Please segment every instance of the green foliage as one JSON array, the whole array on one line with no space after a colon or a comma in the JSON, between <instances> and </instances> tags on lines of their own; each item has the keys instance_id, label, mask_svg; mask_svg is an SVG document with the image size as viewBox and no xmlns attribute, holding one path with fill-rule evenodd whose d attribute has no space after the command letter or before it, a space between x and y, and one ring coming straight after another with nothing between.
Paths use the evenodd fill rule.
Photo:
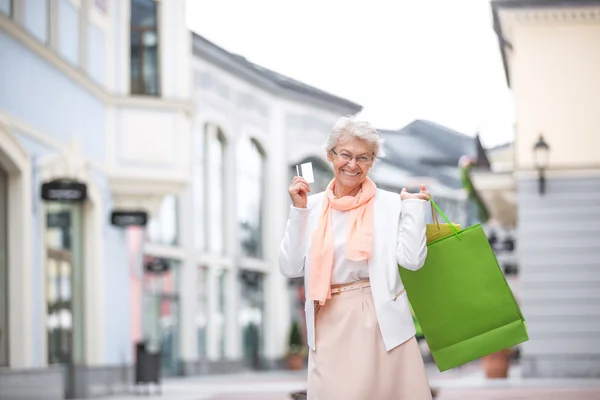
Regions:
<instances>
[{"instance_id":1,"label":"green foliage","mask_svg":"<svg viewBox=\"0 0 600 400\"><path fill-rule=\"evenodd\" d=\"M296 353L300 354L304 353L305 349L304 348L304 344L302 340L302 335L300 327L298 321L293 321L289 337L289 353Z\"/></svg>"},{"instance_id":2,"label":"green foliage","mask_svg":"<svg viewBox=\"0 0 600 400\"><path fill-rule=\"evenodd\" d=\"M478 214L477 216L480 223L484 223L488 221L489 217L489 212L485 204L480 197L472 182L470 174L473 166L469 165L461 168L461 179L463 187L467 193L469 200L475 203L477 207Z\"/></svg>"}]
</instances>

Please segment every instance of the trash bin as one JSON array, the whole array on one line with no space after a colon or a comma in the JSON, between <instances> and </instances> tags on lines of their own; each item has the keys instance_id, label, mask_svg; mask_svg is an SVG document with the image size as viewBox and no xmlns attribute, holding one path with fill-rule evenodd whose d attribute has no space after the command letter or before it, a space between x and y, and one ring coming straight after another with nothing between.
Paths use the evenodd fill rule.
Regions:
<instances>
[{"instance_id":1,"label":"trash bin","mask_svg":"<svg viewBox=\"0 0 600 400\"><path fill-rule=\"evenodd\" d=\"M290 393L291 398L294 400L306 400L307 398L307 392L306 390L304 391L294 392Z\"/></svg>"},{"instance_id":2,"label":"trash bin","mask_svg":"<svg viewBox=\"0 0 600 400\"><path fill-rule=\"evenodd\" d=\"M141 388L143 393L144 386L149 395L151 391L151 384L155 384L159 393L161 392L160 380L161 378L160 374L161 366L161 355L160 351L150 352L146 342L137 342L136 347L135 382L136 388Z\"/></svg>"}]
</instances>

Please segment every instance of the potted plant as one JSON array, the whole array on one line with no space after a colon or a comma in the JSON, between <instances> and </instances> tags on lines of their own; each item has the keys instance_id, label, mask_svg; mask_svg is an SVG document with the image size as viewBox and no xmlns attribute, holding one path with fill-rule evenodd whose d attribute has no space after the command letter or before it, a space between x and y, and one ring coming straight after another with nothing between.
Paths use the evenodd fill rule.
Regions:
<instances>
[{"instance_id":1,"label":"potted plant","mask_svg":"<svg viewBox=\"0 0 600 400\"><path fill-rule=\"evenodd\" d=\"M304 368L306 352L305 346L302 340L301 332L299 324L297 321L293 321L291 329L289 339L289 344L288 353L286 359L287 365L289 369L294 370L299 370Z\"/></svg>"},{"instance_id":2,"label":"potted plant","mask_svg":"<svg viewBox=\"0 0 600 400\"><path fill-rule=\"evenodd\" d=\"M502 379L508 377L508 370L512 352L511 349L503 349L503 350L493 353L483 357L482 360L483 367L485 372L486 378L491 379Z\"/></svg>"}]
</instances>

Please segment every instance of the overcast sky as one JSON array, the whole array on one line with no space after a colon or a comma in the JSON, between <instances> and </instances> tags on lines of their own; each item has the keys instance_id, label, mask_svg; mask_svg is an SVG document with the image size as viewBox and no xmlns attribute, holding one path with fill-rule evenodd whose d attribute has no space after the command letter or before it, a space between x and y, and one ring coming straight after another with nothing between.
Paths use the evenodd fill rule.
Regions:
<instances>
[{"instance_id":1,"label":"overcast sky","mask_svg":"<svg viewBox=\"0 0 600 400\"><path fill-rule=\"evenodd\" d=\"M371 121L379 128L398 129L418 118L430 120L470 135L480 131L485 146L493 146L513 140L513 112L512 95L507 87L497 40L492 28L489 0L307 0L300 1L272 0L187 0L188 25L194 31L227 50L241 55L254 62L288 76L363 105L362 117Z\"/></svg>"}]
</instances>

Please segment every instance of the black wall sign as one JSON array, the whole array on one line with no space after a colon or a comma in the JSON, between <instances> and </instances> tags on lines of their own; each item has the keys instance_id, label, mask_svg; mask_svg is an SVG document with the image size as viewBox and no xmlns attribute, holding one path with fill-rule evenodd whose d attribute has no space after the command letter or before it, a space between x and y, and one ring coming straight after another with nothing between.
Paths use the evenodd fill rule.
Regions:
<instances>
[{"instance_id":1,"label":"black wall sign","mask_svg":"<svg viewBox=\"0 0 600 400\"><path fill-rule=\"evenodd\" d=\"M113 211L111 214L111 223L116 226L120 227L137 226L145 226L148 220L148 216L146 212L142 211Z\"/></svg>"},{"instance_id":2,"label":"black wall sign","mask_svg":"<svg viewBox=\"0 0 600 400\"><path fill-rule=\"evenodd\" d=\"M144 268L146 272L153 273L164 273L170 270L170 264L168 260L160 258L151 257L147 257L144 261Z\"/></svg>"},{"instance_id":3,"label":"black wall sign","mask_svg":"<svg viewBox=\"0 0 600 400\"><path fill-rule=\"evenodd\" d=\"M56 180L42 184L41 191L42 199L47 201L68 202L82 202L86 200L87 196L87 188L84 183L62 180Z\"/></svg>"}]
</instances>

